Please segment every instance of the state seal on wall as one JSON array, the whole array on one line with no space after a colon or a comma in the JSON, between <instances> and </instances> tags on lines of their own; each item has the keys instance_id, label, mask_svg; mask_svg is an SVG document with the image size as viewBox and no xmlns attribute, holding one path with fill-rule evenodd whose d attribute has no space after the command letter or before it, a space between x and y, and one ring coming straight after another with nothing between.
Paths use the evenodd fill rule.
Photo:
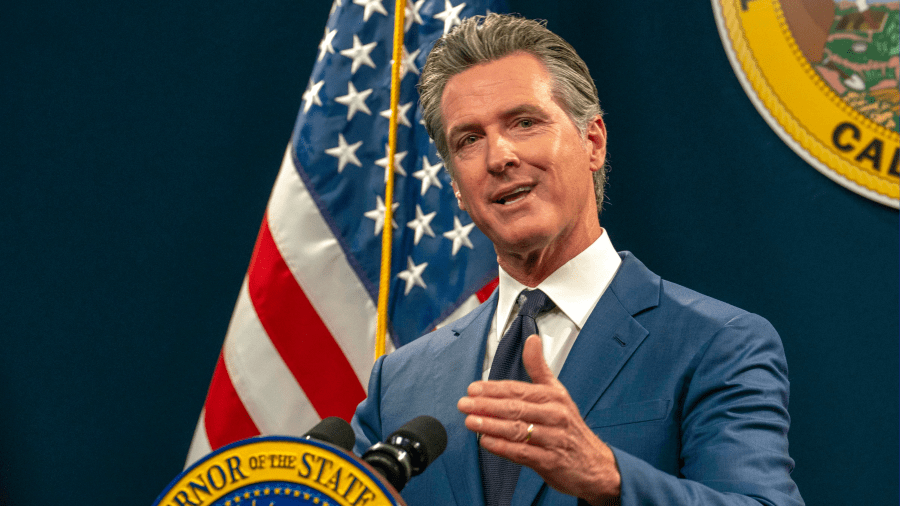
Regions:
<instances>
[{"instance_id":1,"label":"state seal on wall","mask_svg":"<svg viewBox=\"0 0 900 506\"><path fill-rule=\"evenodd\" d=\"M744 89L759 112L780 137L805 160L830 179L859 194L893 208L898 208L900 194L898 114L900 66L898 60L900 45L900 2L869 0L842 1L826 0L712 0L718 29L730 61Z\"/></svg>"}]
</instances>

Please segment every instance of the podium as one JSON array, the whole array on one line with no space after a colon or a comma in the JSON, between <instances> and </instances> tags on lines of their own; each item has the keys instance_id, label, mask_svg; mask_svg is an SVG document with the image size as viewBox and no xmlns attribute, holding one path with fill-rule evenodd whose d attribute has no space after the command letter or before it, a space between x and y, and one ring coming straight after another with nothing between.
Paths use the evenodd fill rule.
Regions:
<instances>
[{"instance_id":1,"label":"podium","mask_svg":"<svg viewBox=\"0 0 900 506\"><path fill-rule=\"evenodd\" d=\"M153 504L159 506L293 506L301 505L335 506L406 506L399 494L378 472L356 456L335 446L315 440L281 436L267 436L251 438L228 445L211 453L185 470L166 487Z\"/></svg>"}]
</instances>

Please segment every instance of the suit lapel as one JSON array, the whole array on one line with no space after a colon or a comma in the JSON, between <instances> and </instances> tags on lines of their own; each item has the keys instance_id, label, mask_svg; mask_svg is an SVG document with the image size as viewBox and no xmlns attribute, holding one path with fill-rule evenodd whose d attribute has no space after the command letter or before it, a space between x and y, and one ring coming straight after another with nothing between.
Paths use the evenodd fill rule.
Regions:
<instances>
[{"instance_id":1,"label":"suit lapel","mask_svg":"<svg viewBox=\"0 0 900 506\"><path fill-rule=\"evenodd\" d=\"M560 381L565 385L584 419L649 333L631 316L659 303L659 278L629 253L621 253L623 261L611 285L602 296L578 336L559 375ZM512 503L517 506L532 504L544 484L539 475L529 468L523 467Z\"/></svg>"},{"instance_id":2,"label":"suit lapel","mask_svg":"<svg viewBox=\"0 0 900 506\"><path fill-rule=\"evenodd\" d=\"M444 364L455 369L450 385L443 386L440 391L450 393L448 397L438 403L446 409L443 414L447 424L448 441L462 441L462 444L451 444L439 459L444 467L456 504L479 506L484 504L483 493L479 468L478 448L475 434L464 426L464 416L456 407L458 400L464 395L469 384L481 377L487 337L497 302L497 291L491 297L468 316L452 324L451 330L457 335L456 339L441 352L439 360Z\"/></svg>"}]
</instances>

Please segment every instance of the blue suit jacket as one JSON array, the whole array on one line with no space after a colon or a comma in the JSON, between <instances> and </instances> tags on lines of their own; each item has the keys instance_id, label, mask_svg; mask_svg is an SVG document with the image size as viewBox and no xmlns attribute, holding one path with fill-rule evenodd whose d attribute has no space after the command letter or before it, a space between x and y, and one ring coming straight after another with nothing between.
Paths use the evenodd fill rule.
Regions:
<instances>
[{"instance_id":1,"label":"blue suit jacket","mask_svg":"<svg viewBox=\"0 0 900 506\"><path fill-rule=\"evenodd\" d=\"M559 375L590 428L613 449L622 478L621 503L631 505L804 504L790 475L794 463L788 455L788 383L786 363L780 339L767 320L661 279L626 251L618 272L581 331ZM401 494L410 506L453 504L463 506L484 505L475 434L465 428L463 415L455 408L470 382L481 378L486 339L497 302L497 294L462 319L417 340L378 360L371 374L367 399L360 404L352 421L357 439L356 451L360 453L417 415L428 414L443 422L448 434L448 449L421 475L412 479ZM512 505L576 505L577 499L552 489L532 470L523 466Z\"/></svg>"}]
</instances>

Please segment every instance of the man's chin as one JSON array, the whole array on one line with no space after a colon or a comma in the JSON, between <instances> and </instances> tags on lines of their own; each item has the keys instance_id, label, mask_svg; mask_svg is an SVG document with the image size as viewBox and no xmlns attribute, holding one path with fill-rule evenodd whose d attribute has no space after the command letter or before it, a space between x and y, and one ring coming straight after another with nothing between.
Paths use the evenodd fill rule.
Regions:
<instances>
[{"instance_id":1,"label":"man's chin","mask_svg":"<svg viewBox=\"0 0 900 506\"><path fill-rule=\"evenodd\" d=\"M539 255L550 246L552 241L550 235L540 230L523 230L516 233L508 233L512 231L507 231L499 237L495 237L491 239L499 256L509 256L519 258L531 256L536 254Z\"/></svg>"}]
</instances>

